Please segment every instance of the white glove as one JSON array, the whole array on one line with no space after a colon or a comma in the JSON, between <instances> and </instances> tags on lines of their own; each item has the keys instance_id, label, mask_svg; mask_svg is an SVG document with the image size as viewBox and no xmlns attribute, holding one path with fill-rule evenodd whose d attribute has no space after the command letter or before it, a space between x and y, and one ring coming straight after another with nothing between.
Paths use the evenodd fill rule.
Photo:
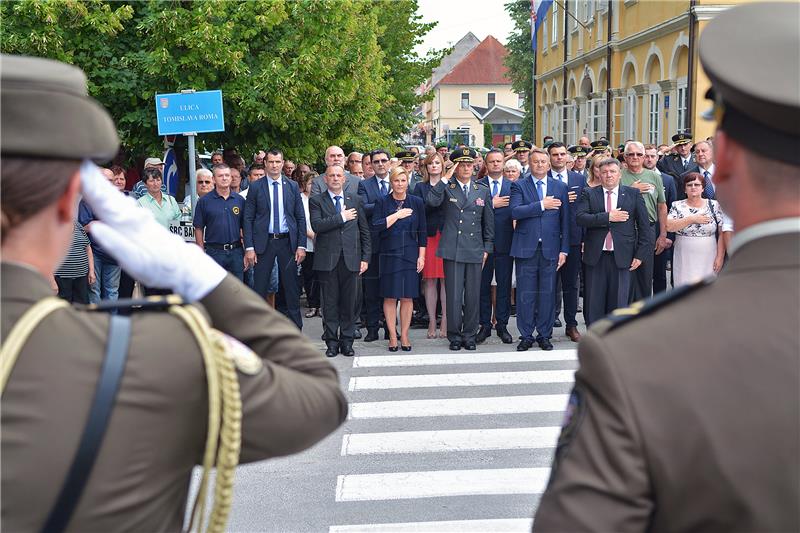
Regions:
<instances>
[{"instance_id":1,"label":"white glove","mask_svg":"<svg viewBox=\"0 0 800 533\"><path fill-rule=\"evenodd\" d=\"M204 297L221 283L228 273L197 245L184 242L182 238L171 233L157 222L149 211L141 208L133 199L122 194L108 182L92 162L85 160L81 167L82 196L98 219L90 227L90 232L100 245L114 257L125 271L149 287L169 288L189 302L193 302Z\"/></svg>"}]
</instances>

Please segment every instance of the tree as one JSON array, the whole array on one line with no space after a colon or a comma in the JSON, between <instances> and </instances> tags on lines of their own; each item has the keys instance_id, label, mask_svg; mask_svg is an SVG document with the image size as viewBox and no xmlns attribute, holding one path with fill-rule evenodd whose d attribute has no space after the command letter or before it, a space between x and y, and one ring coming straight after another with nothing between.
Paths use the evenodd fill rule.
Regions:
<instances>
[{"instance_id":1,"label":"tree","mask_svg":"<svg viewBox=\"0 0 800 533\"><path fill-rule=\"evenodd\" d=\"M523 138L529 139L534 143L533 132L533 125L534 113L532 107L533 100L532 95L532 68L534 56L531 46L531 2L527 0L511 0L504 7L514 21L515 29L509 36L506 46L509 52L504 63L508 68L508 74L512 82L512 89L519 94L524 95L524 105L525 115L522 122Z\"/></svg>"},{"instance_id":2,"label":"tree","mask_svg":"<svg viewBox=\"0 0 800 533\"><path fill-rule=\"evenodd\" d=\"M492 148L493 144L493 126L489 123L484 123L483 128L484 146L487 148Z\"/></svg>"},{"instance_id":3,"label":"tree","mask_svg":"<svg viewBox=\"0 0 800 533\"><path fill-rule=\"evenodd\" d=\"M156 128L154 94L185 89L222 89L226 132L199 136L201 147L236 146L242 154L279 145L289 157L314 162L330 143L362 147L387 146L405 130L415 107L422 99L413 92L420 82L421 71L438 64L436 55L422 60L412 55L412 48L433 26L418 22L416 0L403 0L382 6L358 0L267 0L219 2L215 0L165 2L157 0L119 3L96 0L26 0L0 3L0 49L4 52L55 58L79 66L87 73L90 94L99 100L113 116L124 144L139 153L156 153L162 147Z\"/></svg>"}]
</instances>

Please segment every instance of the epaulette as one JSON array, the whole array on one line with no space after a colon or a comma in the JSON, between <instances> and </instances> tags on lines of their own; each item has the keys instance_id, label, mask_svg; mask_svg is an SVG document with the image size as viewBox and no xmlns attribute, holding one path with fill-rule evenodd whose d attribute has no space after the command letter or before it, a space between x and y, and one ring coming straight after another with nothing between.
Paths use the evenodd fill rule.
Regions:
<instances>
[{"instance_id":1,"label":"epaulette","mask_svg":"<svg viewBox=\"0 0 800 533\"><path fill-rule=\"evenodd\" d=\"M646 316L700 289L709 285L714 281L715 277L709 277L692 284L684 285L674 289L660 293L648 299L636 301L629 306L615 310L590 326L590 332L602 336L625 324L629 324L637 318Z\"/></svg>"},{"instance_id":2,"label":"epaulette","mask_svg":"<svg viewBox=\"0 0 800 533\"><path fill-rule=\"evenodd\" d=\"M165 295L149 296L144 298L130 299L104 300L98 303L85 306L84 309L88 311L101 312L106 312L114 310L147 311L158 310L163 310L173 305L182 305L185 303L179 295L173 294Z\"/></svg>"}]
</instances>

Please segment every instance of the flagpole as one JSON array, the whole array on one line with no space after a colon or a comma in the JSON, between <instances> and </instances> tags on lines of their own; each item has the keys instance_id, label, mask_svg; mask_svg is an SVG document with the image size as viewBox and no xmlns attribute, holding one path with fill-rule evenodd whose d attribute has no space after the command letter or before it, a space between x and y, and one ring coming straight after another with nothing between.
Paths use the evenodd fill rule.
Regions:
<instances>
[{"instance_id":1,"label":"flagpole","mask_svg":"<svg viewBox=\"0 0 800 533\"><path fill-rule=\"evenodd\" d=\"M532 84L532 96L531 100L532 104L531 106L532 112L532 132L531 143L536 145L536 129L537 119L536 92L535 81L536 77L537 57L536 49L534 52L532 66L532 79L531 77Z\"/></svg>"}]
</instances>

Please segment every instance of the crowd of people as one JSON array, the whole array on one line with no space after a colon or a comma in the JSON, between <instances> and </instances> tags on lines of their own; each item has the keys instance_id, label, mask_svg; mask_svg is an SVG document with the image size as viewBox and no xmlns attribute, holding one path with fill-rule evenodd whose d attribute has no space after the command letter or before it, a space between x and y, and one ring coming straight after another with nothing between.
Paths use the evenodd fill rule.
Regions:
<instances>
[{"instance_id":1,"label":"crowd of people","mask_svg":"<svg viewBox=\"0 0 800 533\"><path fill-rule=\"evenodd\" d=\"M582 309L587 326L636 300L713 275L722 267L733 226L714 197L713 140L694 141L688 132L674 134L672 145L653 146L630 140L613 150L607 139L582 138L572 147L546 136L541 148L523 139L481 152L468 147L439 145L390 153L383 149L346 154L339 146L329 146L324 155L324 170L318 175L310 164L287 159L279 148L255 153L249 167L235 151L212 153L210 169L199 168L196 178L197 204L193 212L189 193L181 204L165 191L160 158L146 158L140 180L128 192L123 168L105 169L108 179L166 227L183 217L192 220L195 240L211 257L302 328L304 318L322 317L328 356L354 355L353 340L376 341L382 328L390 351L411 351L410 327L427 327L427 338L447 338L451 350L473 350L495 332L503 343L514 343L508 320L516 314L520 351L535 346L550 351L554 329L564 327L564 334L576 343L580 338L577 316ZM62 297L86 303L132 295L134 283L85 231L94 220L90 209L82 204L72 250L54 280ZM163 294L163 289L142 287L144 294ZM307 310L300 311L303 293Z\"/></svg>"}]
</instances>

